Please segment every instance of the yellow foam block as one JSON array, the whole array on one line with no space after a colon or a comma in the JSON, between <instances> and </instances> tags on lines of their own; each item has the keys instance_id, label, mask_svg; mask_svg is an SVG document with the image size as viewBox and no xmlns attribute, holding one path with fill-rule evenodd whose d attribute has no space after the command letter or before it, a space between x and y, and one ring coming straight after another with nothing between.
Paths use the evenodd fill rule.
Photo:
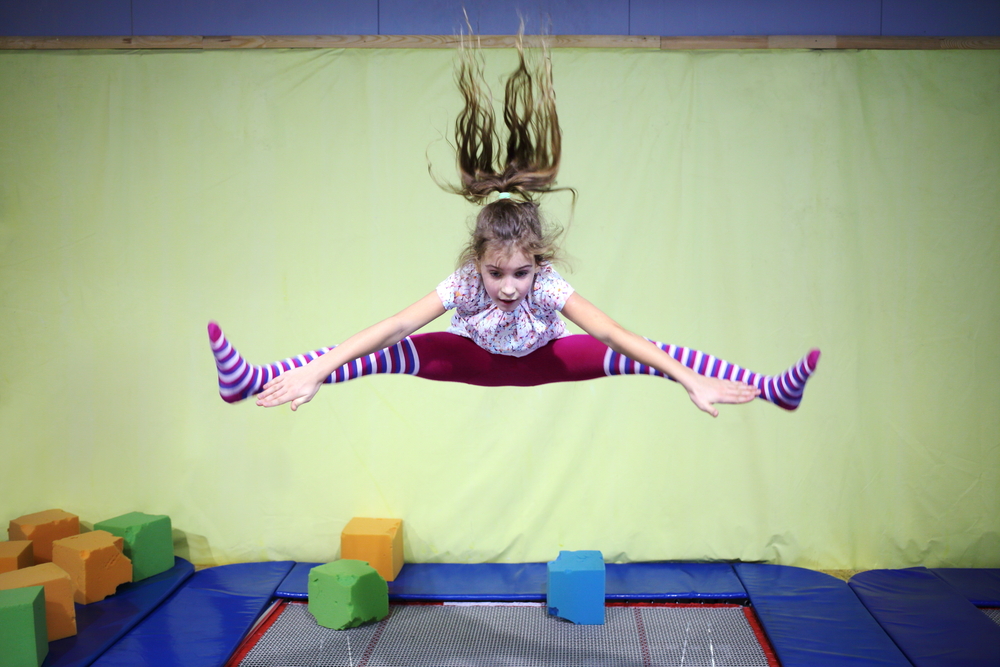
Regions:
<instances>
[{"instance_id":1,"label":"yellow foam block","mask_svg":"<svg viewBox=\"0 0 1000 667\"><path fill-rule=\"evenodd\" d=\"M132 563L123 553L124 540L106 531L98 530L58 540L53 543L53 563L64 569L70 575L73 585L75 602L79 604L88 604L102 600L115 593L118 585L132 581Z\"/></svg>"},{"instance_id":2,"label":"yellow foam block","mask_svg":"<svg viewBox=\"0 0 1000 667\"><path fill-rule=\"evenodd\" d=\"M12 571L34 565L32 542L28 540L12 540L14 541L0 542L0 573Z\"/></svg>"},{"instance_id":3,"label":"yellow foam block","mask_svg":"<svg viewBox=\"0 0 1000 667\"><path fill-rule=\"evenodd\" d=\"M11 520L9 525L8 533L10 540L31 540L33 544L33 555L36 563L43 563L52 561L52 541L73 535L79 534L79 520L77 516L59 509L54 509L27 515Z\"/></svg>"},{"instance_id":4,"label":"yellow foam block","mask_svg":"<svg viewBox=\"0 0 1000 667\"><path fill-rule=\"evenodd\" d=\"M393 581L401 570L403 563L402 519L361 518L355 517L348 522L341 534L341 558L364 561L377 571L387 581Z\"/></svg>"},{"instance_id":5,"label":"yellow foam block","mask_svg":"<svg viewBox=\"0 0 1000 667\"><path fill-rule=\"evenodd\" d=\"M73 589L70 577L63 569L51 562L38 565L0 574L0 590L6 590L37 586L43 586L44 590L46 622L49 642L77 634Z\"/></svg>"}]
</instances>

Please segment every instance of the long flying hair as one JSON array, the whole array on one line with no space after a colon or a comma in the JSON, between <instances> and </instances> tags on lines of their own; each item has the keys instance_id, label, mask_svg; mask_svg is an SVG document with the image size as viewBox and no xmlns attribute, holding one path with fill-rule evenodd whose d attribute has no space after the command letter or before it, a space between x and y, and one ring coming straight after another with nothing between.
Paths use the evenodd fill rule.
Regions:
<instances>
[{"instance_id":1,"label":"long flying hair","mask_svg":"<svg viewBox=\"0 0 1000 667\"><path fill-rule=\"evenodd\" d=\"M468 244L460 256L460 264L480 261L488 250L496 249L506 254L520 249L540 263L554 261L558 251L556 242L562 231L542 224L536 195L557 191L571 188L554 188L561 158L561 135L555 101L550 54L543 44L533 59L526 56L522 24L517 36L518 67L506 78L503 106L504 141L498 129L492 96L484 78L484 61L481 49L463 36L456 68L456 82L465 104L455 123L455 144L460 181L459 186L443 186L472 203L483 206ZM509 193L510 197L486 203L492 193Z\"/></svg>"}]
</instances>

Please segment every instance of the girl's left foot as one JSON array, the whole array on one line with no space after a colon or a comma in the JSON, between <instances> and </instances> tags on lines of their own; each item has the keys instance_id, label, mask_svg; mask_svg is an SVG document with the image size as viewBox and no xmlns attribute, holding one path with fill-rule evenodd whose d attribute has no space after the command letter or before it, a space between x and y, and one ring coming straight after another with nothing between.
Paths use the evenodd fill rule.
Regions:
<instances>
[{"instance_id":1,"label":"girl's left foot","mask_svg":"<svg viewBox=\"0 0 1000 667\"><path fill-rule=\"evenodd\" d=\"M759 398L791 411L797 409L801 401L806 382L815 370L821 353L819 349L813 349L797 363L780 375L772 376L762 375L694 349L652 341L662 350L685 366L704 376L740 382L759 389ZM604 361L605 375L636 374L647 374L665 377L662 373L608 349Z\"/></svg>"},{"instance_id":2,"label":"girl's left foot","mask_svg":"<svg viewBox=\"0 0 1000 667\"><path fill-rule=\"evenodd\" d=\"M780 375L767 378L759 385L761 392L760 398L767 400L791 412L798 408L802 398L806 382L815 370L821 354L820 350L814 348L798 362Z\"/></svg>"}]
</instances>

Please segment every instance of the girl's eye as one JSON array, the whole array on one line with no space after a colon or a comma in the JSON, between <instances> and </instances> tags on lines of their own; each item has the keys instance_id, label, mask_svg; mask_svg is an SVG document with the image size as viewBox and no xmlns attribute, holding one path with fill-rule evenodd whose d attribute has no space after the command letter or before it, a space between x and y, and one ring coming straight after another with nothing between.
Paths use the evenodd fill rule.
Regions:
<instances>
[{"instance_id":1,"label":"girl's eye","mask_svg":"<svg viewBox=\"0 0 1000 667\"><path fill-rule=\"evenodd\" d=\"M524 277L528 274L527 273L526 271L520 271L515 274L517 278L518 277Z\"/></svg>"},{"instance_id":2,"label":"girl's eye","mask_svg":"<svg viewBox=\"0 0 1000 667\"><path fill-rule=\"evenodd\" d=\"M500 277L500 273L496 271L491 271L489 274L490 276L494 278L498 278Z\"/></svg>"}]
</instances>

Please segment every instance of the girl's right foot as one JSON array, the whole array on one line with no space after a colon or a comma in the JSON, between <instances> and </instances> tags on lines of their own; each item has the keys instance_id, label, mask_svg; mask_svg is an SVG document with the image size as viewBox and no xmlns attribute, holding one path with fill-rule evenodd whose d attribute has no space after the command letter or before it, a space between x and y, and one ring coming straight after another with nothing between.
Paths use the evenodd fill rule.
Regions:
<instances>
[{"instance_id":1,"label":"girl's right foot","mask_svg":"<svg viewBox=\"0 0 1000 667\"><path fill-rule=\"evenodd\" d=\"M229 342L216 322L210 322L207 327L211 347L216 363L220 396L227 402L232 403L243 400L261 391L266 383L283 372L295 367L299 367L328 352L331 348L326 348L264 366L254 366L249 364Z\"/></svg>"}]
</instances>

